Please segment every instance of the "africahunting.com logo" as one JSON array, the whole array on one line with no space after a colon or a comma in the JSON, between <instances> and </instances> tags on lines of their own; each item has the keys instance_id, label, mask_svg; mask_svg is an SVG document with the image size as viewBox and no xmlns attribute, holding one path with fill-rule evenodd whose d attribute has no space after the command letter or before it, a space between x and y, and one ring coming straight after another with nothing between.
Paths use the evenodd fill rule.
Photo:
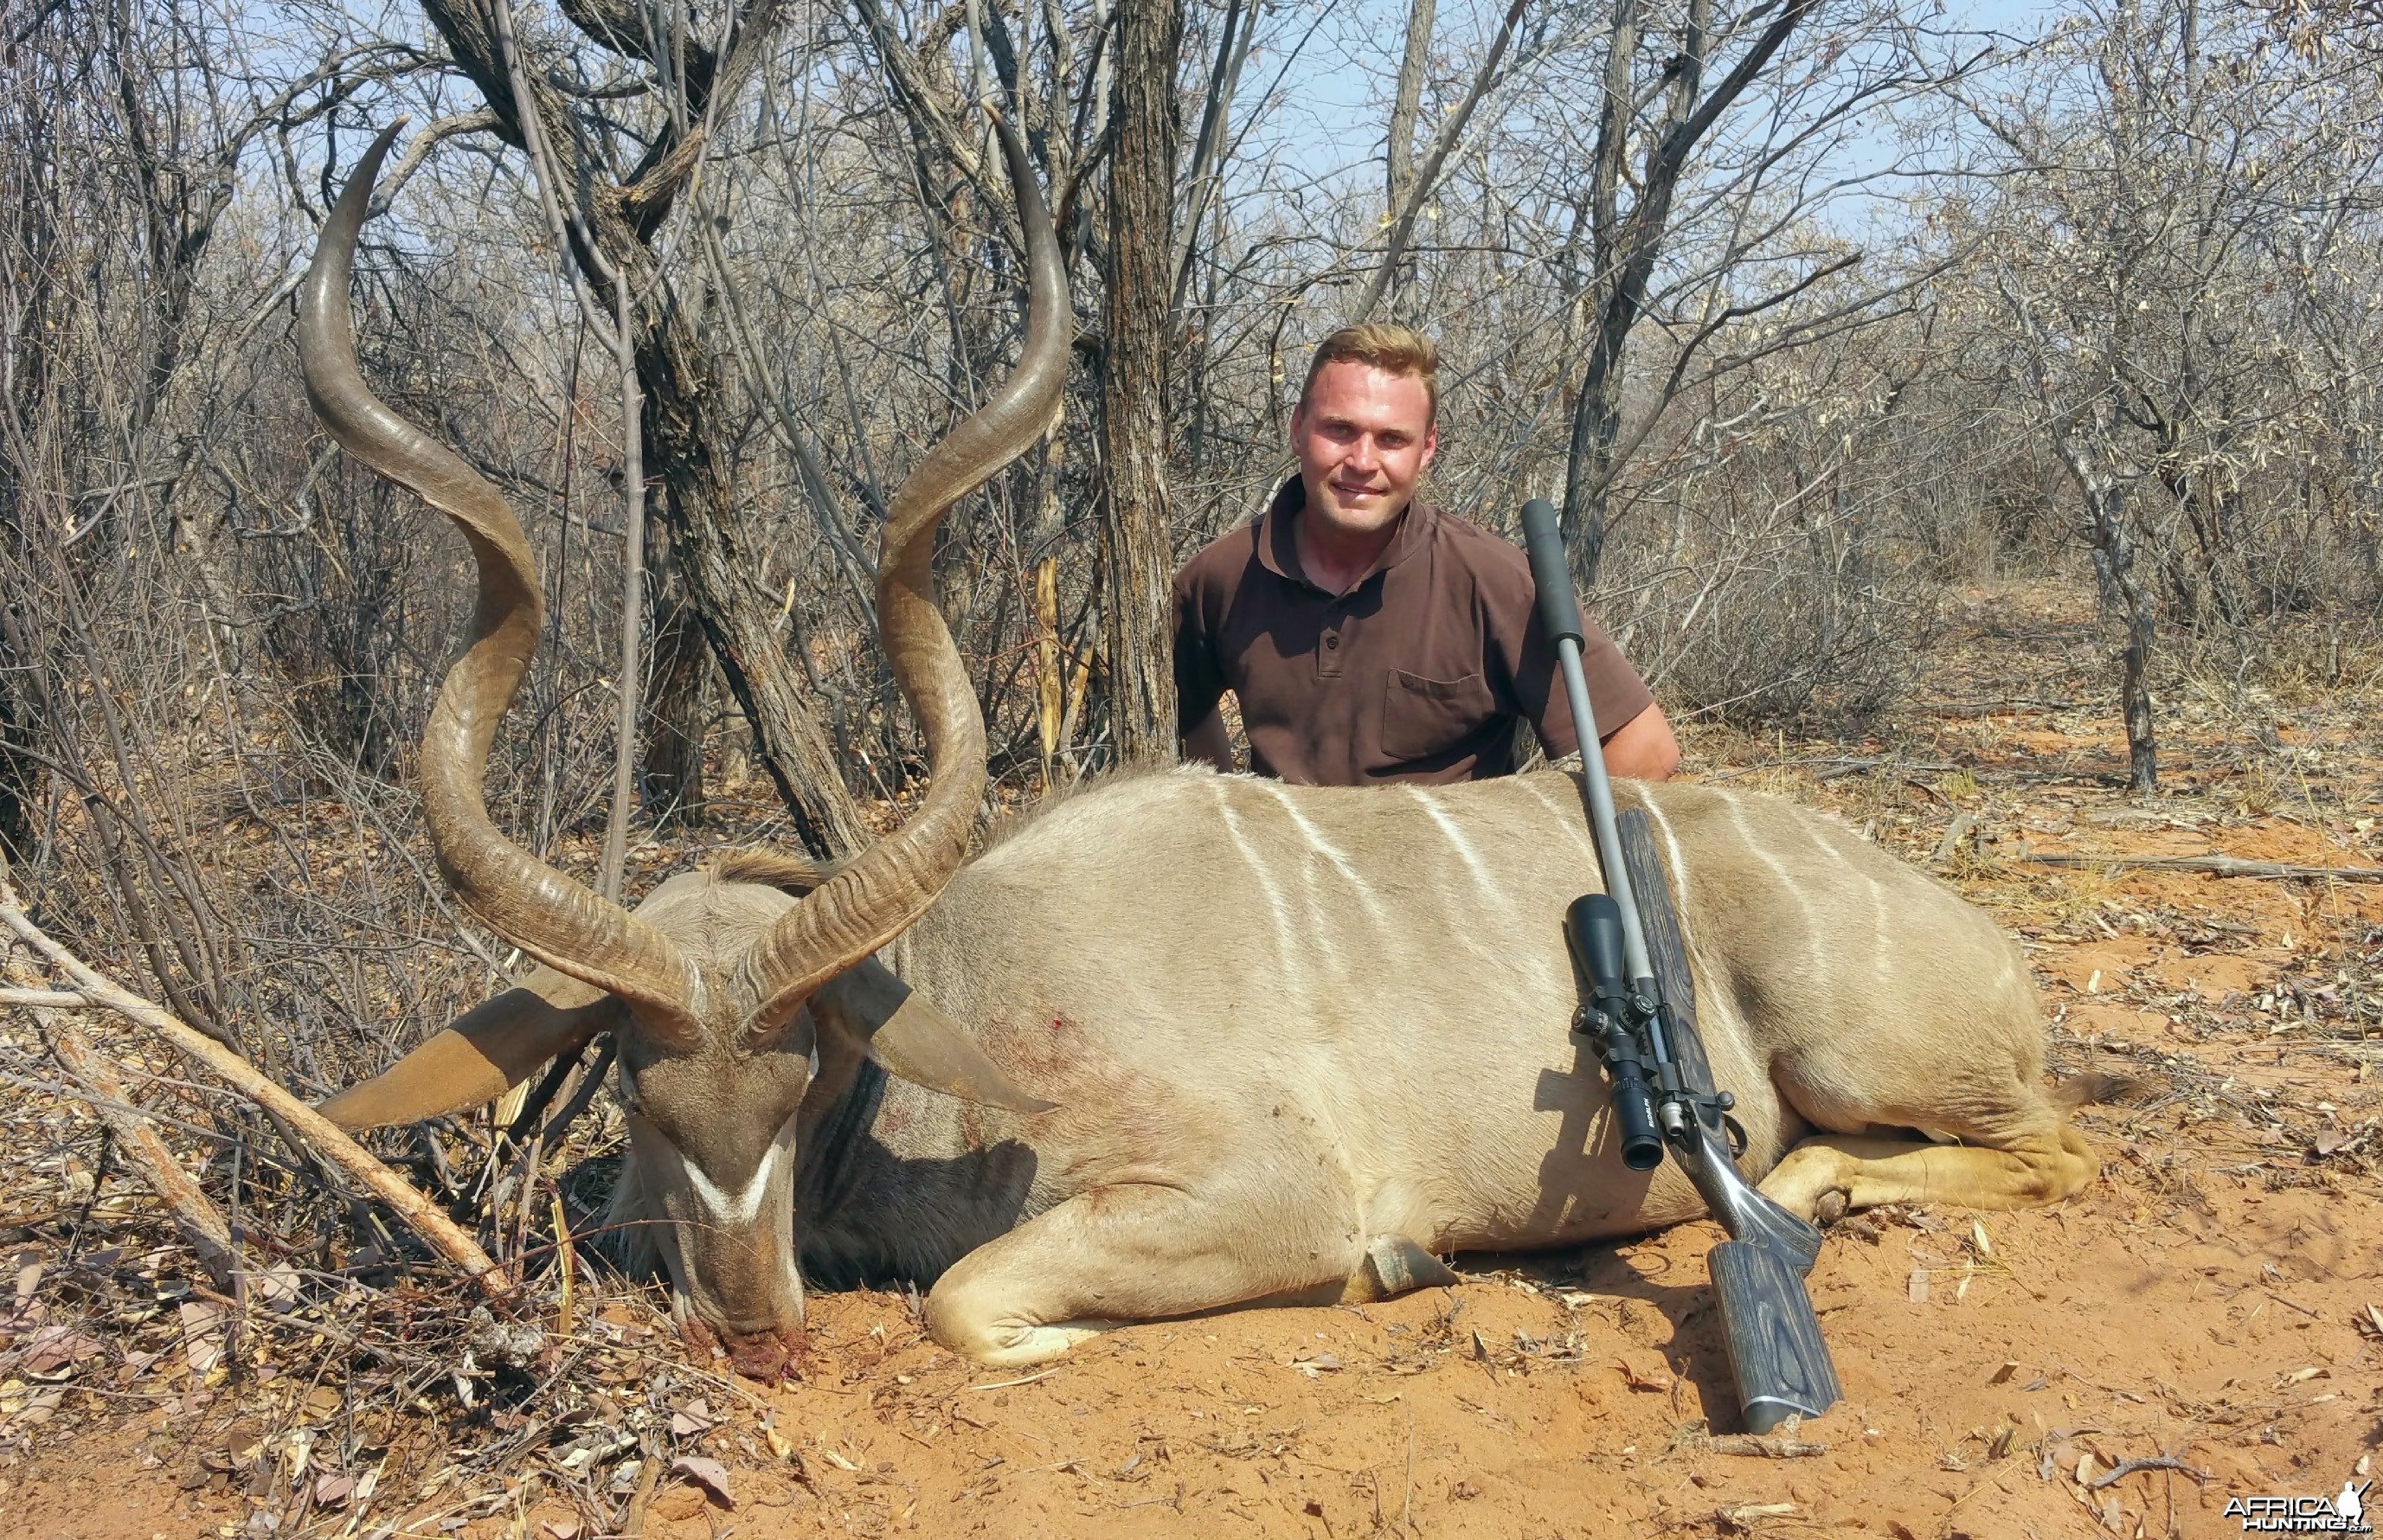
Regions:
<instances>
[{"instance_id":1,"label":"africahunting.com logo","mask_svg":"<svg viewBox=\"0 0 2383 1540\"><path fill-rule=\"evenodd\" d=\"M2240 1519L2243 1532L2280 1534L2373 1534L2375 1531L2364 1500L2372 1482L2346 1481L2340 1491L2332 1497L2275 1496L2237 1497L2229 1498L2223 1514Z\"/></svg>"}]
</instances>

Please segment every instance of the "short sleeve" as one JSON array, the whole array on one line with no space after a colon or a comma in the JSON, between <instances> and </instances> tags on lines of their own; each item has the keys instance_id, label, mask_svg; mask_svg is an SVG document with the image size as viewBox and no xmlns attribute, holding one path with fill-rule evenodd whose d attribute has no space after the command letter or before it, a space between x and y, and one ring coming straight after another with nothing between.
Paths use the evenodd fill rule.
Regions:
<instances>
[{"instance_id":1,"label":"short sleeve","mask_svg":"<svg viewBox=\"0 0 2383 1540\"><path fill-rule=\"evenodd\" d=\"M1518 668L1517 691L1526 715L1551 757L1560 758L1576 751L1580 745L1568 697L1558 676L1559 659L1534 615L1528 625ZM1583 617L1582 669L1601 741L1612 734L1654 704L1653 695L1600 625ZM1541 681L1535 696L1528 681Z\"/></svg>"},{"instance_id":2,"label":"short sleeve","mask_svg":"<svg viewBox=\"0 0 2383 1540\"><path fill-rule=\"evenodd\" d=\"M1495 653L1507 671L1517 713L1528 720L1550 756L1560 758L1578 750L1579 739L1561 679L1555 648L1540 622L1527 564L1518 548L1490 537L1502 550L1481 574L1481 601L1488 610L1488 626ZM1651 692L1600 625L1584 615L1581 666L1601 739L1609 737L1655 702Z\"/></svg>"}]
</instances>

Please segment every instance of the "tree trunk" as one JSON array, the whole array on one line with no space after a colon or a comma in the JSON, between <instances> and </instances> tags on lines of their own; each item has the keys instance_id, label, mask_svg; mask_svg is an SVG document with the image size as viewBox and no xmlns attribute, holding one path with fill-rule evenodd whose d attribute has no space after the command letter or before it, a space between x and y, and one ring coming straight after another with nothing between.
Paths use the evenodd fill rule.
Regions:
<instances>
[{"instance_id":1,"label":"tree trunk","mask_svg":"<svg viewBox=\"0 0 2383 1540\"><path fill-rule=\"evenodd\" d=\"M1176 725L1168 612L1173 565L1167 474L1169 445L1167 400L1178 122L1175 83L1182 34L1181 0L1118 0L1108 222L1109 264L1102 398L1105 452L1100 572L1106 594L1107 694L1116 759L1119 764L1168 762L1175 755Z\"/></svg>"},{"instance_id":2,"label":"tree trunk","mask_svg":"<svg viewBox=\"0 0 2383 1540\"><path fill-rule=\"evenodd\" d=\"M675 573L731 690L753 727L758 750L807 850L820 858L846 857L871 840L842 781L832 742L804 698L797 670L786 651L776 614L753 580L762 569L712 448L701 402L719 399L717 384L705 374L679 323L667 314L651 316L640 348L640 373L647 380L648 457L666 485L663 502Z\"/></svg>"},{"instance_id":3,"label":"tree trunk","mask_svg":"<svg viewBox=\"0 0 2383 1540\"><path fill-rule=\"evenodd\" d=\"M2156 788L2156 750L2154 710L2148 682L2149 665L2156 635L2153 601L2136 573L2137 548L2130 519L2130 484L2115 469L2106 425L2096 418L2108 409L2105 403L2094 415L2055 432L2055 447L2080 487L2088 517L2087 536L2105 609L2114 610L2126 630L2120 655L2122 708L2129 745L2131 787L2138 795L2150 795Z\"/></svg>"},{"instance_id":4,"label":"tree trunk","mask_svg":"<svg viewBox=\"0 0 2383 1540\"><path fill-rule=\"evenodd\" d=\"M700 822L705 804L704 760L708 659L704 633L682 580L668 530L657 519L648 546L654 634L648 713L641 770L648 809L660 824Z\"/></svg>"},{"instance_id":5,"label":"tree trunk","mask_svg":"<svg viewBox=\"0 0 2383 1540\"><path fill-rule=\"evenodd\" d=\"M0 596L0 856L16 866L30 866L36 853L47 771L33 746L45 723L37 695L23 684L48 661L35 655L13 609L14 595ZM15 509L0 501L0 533L10 529ZM10 491L5 474L0 474L0 499Z\"/></svg>"},{"instance_id":6,"label":"tree trunk","mask_svg":"<svg viewBox=\"0 0 2383 1540\"><path fill-rule=\"evenodd\" d=\"M1608 72L1587 203L1592 225L1593 277L1583 302L1591 317L1584 371L1571 427L1560 524L1582 587L1594 586L1608 529L1607 503L1618 465L1626 343L1646 304L1647 289L1664 241L1677 185L1695 149L1785 43L1818 0L1789 0L1721 80L1703 92L1713 0L1690 0L1680 23L1678 51L1668 60L1662 109L1644 138L1650 142L1630 210L1622 213L1619 191L1632 151L1633 60L1642 41L1637 0L1617 0L1609 25Z\"/></svg>"},{"instance_id":7,"label":"tree trunk","mask_svg":"<svg viewBox=\"0 0 2383 1540\"><path fill-rule=\"evenodd\" d=\"M1388 127L1386 204L1387 216L1394 218L1405 204L1414 178L1414 141L1423 83L1436 18L1436 0L1411 0L1401 66L1397 78L1392 110ZM1406 274L1402 270L1389 275L1389 303L1393 317L1400 314L1399 302Z\"/></svg>"},{"instance_id":8,"label":"tree trunk","mask_svg":"<svg viewBox=\"0 0 2383 1540\"><path fill-rule=\"evenodd\" d=\"M2105 479L2099 489L2087 486L2092 543L2109 584L2118 597L2126 640L2120 651L2122 706L2130 755L2131 790L2146 797L2156 790L2156 750L2153 705L2148 680L2149 663L2155 637L2154 610L2150 596L2135 576L2136 549L2128 518L2128 488Z\"/></svg>"}]
</instances>

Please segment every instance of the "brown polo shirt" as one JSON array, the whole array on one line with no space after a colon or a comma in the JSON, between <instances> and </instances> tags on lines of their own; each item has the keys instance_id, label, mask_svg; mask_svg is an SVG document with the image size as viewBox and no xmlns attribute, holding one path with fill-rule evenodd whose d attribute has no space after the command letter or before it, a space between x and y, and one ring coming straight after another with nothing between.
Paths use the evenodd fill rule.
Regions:
<instances>
[{"instance_id":1,"label":"brown polo shirt","mask_svg":"<svg viewBox=\"0 0 2383 1540\"><path fill-rule=\"evenodd\" d=\"M1412 505L1374 568L1348 593L1335 597L1305 579L1296 550L1292 519L1304 505L1303 483L1292 476L1256 521L1229 532L1197 553L1174 580L1174 666L1182 733L1203 721L1229 687L1237 693L1255 772L1305 784L1438 783L1501 775L1515 769L1516 720L1529 720L1552 756L1572 753L1578 744L1551 646L1537 621L1528 562L1519 548L1434 506ZM1652 704L1651 694L1603 632L1589 622L1582 659L1597 721L1608 736Z\"/></svg>"}]
</instances>

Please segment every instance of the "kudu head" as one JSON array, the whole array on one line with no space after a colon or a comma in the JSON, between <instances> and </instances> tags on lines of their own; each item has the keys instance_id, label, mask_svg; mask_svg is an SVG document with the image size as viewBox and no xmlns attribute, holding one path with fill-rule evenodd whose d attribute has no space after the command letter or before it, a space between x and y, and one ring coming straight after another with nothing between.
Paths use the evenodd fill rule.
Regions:
<instances>
[{"instance_id":1,"label":"kudu head","mask_svg":"<svg viewBox=\"0 0 2383 1540\"><path fill-rule=\"evenodd\" d=\"M357 1128L418 1120L487 1102L601 1031L615 1034L636 1175L689 1331L718 1333L746 1370L772 1375L799 1340L803 1304L793 1238L794 1145L798 1112L819 1069L821 1020L893 1073L960 1096L1026 1112L1042 1111L925 1000L908 993L870 956L926 911L959 865L985 780L985 730L960 657L934 600L930 555L942 515L1039 437L1053 417L1064 381L1070 320L1056 239L1017 134L998 126L1023 225L1031 290L1021 362L991 400L931 450L893 498L883 533L877 596L880 633L896 684L921 723L932 772L930 793L908 821L807 893L672 882L631 914L514 844L488 818L481 783L496 726L525 674L542 626L542 599L525 535L502 496L463 460L374 397L356 365L348 290L357 237L395 125L363 157L328 220L300 292L299 345L307 390L320 422L351 454L426 499L464 534L477 567L478 593L468 645L439 687L419 758L424 816L440 872L465 911L540 965L520 986L482 1004L378 1077L327 1102L325 1114ZM804 1007L824 987L844 1008L815 1013Z\"/></svg>"}]
</instances>

